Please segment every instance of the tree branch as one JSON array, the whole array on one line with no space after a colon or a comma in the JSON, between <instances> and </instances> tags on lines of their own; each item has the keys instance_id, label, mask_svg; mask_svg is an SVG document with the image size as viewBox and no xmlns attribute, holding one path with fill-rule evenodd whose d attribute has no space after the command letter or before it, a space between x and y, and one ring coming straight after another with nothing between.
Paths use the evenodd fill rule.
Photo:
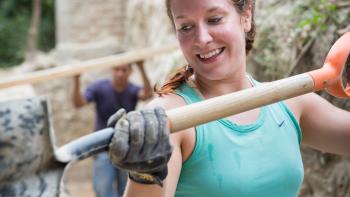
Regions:
<instances>
[{"instance_id":1,"label":"tree branch","mask_svg":"<svg viewBox=\"0 0 350 197\"><path fill-rule=\"evenodd\" d=\"M298 65L300 61L305 55L312 45L316 38L316 36L312 36L310 40L305 44L300 53L297 57L295 61L292 64L292 65L287 73L284 77L289 77L295 69L297 65Z\"/></svg>"}]
</instances>

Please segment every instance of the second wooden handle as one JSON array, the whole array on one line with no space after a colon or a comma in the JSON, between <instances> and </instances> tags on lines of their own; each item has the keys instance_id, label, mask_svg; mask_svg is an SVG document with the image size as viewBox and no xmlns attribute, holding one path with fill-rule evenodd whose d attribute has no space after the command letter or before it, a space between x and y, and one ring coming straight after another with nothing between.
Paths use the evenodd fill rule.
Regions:
<instances>
[{"instance_id":1,"label":"second wooden handle","mask_svg":"<svg viewBox=\"0 0 350 197\"><path fill-rule=\"evenodd\" d=\"M111 67L123 65L146 59L162 53L173 51L177 49L177 44L174 43L160 48L148 48L137 50L132 51L120 54L92 60L73 64L61 66L50 69L29 73L23 74L16 76L0 79L0 89L18 85L38 83L39 82L46 81L58 78L71 76L96 69L106 68Z\"/></svg>"}]
</instances>

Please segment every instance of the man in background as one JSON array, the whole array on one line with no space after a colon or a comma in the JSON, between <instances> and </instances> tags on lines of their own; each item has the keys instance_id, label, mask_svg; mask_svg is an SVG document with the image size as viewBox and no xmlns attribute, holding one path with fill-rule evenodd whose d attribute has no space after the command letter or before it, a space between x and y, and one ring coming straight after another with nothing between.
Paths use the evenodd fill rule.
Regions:
<instances>
[{"instance_id":1,"label":"man in background","mask_svg":"<svg viewBox=\"0 0 350 197\"><path fill-rule=\"evenodd\" d=\"M144 86L140 87L129 82L129 78L132 72L132 68L131 64L113 67L111 71L112 75L110 79L104 79L96 81L89 85L83 94L81 94L80 87L80 75L74 76L73 98L72 96L73 103L76 108L82 107L91 102L95 103L95 131L96 131L106 128L108 118L121 108L124 108L127 112L135 110L138 100L146 100L152 97L153 95L152 89L150 83L143 66L143 61L141 61L136 63L140 71ZM127 179L127 173L112 166L108 158L108 153L100 153L95 158L93 169L93 186L97 197L115 197L123 195Z\"/></svg>"}]
</instances>

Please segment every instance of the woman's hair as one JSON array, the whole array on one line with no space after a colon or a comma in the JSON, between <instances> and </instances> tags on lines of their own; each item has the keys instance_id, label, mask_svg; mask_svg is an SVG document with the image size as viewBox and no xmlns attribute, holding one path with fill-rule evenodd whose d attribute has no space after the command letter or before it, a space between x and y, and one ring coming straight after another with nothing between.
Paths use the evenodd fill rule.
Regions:
<instances>
[{"instance_id":1,"label":"woman's hair","mask_svg":"<svg viewBox=\"0 0 350 197\"><path fill-rule=\"evenodd\" d=\"M256 31L254 16L255 0L230 0L233 4L239 14L241 15L245 12L251 7L252 16L251 27L250 31L246 33L245 40L246 38L246 43L245 47L246 53L247 55L251 50L252 49ZM159 95L170 93L172 92L184 82L188 80L188 78L193 74L193 70L189 65L181 67L164 85L163 85L159 91L156 87L155 90ZM171 4L171 0L166 0L166 7L168 16L172 23L175 27L174 23L170 5Z\"/></svg>"}]
</instances>

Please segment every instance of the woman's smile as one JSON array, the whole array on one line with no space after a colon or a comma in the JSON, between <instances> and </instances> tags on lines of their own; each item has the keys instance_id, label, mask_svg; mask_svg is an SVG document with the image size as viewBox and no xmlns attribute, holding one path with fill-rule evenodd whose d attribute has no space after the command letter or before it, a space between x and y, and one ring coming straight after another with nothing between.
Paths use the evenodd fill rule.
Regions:
<instances>
[{"instance_id":1,"label":"woman's smile","mask_svg":"<svg viewBox=\"0 0 350 197\"><path fill-rule=\"evenodd\" d=\"M223 48L217 48L208 52L202 53L200 53L196 55L199 60L203 63L207 64L215 62L219 57L225 49L225 47L221 47Z\"/></svg>"}]
</instances>

